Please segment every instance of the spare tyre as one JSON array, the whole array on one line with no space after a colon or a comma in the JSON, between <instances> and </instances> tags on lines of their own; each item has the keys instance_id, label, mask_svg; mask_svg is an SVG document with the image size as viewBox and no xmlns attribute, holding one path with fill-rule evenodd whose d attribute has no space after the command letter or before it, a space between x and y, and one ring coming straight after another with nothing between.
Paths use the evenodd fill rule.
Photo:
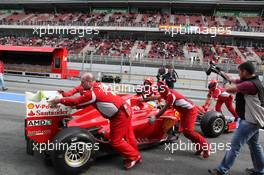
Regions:
<instances>
[{"instance_id":1,"label":"spare tyre","mask_svg":"<svg viewBox=\"0 0 264 175\"><path fill-rule=\"evenodd\" d=\"M116 82L114 83L120 83L121 82L121 78L118 76L116 76L114 81Z\"/></svg>"},{"instance_id":2,"label":"spare tyre","mask_svg":"<svg viewBox=\"0 0 264 175\"><path fill-rule=\"evenodd\" d=\"M111 75L109 75L108 78L108 83L113 83L114 81L114 77Z\"/></svg>"}]
</instances>

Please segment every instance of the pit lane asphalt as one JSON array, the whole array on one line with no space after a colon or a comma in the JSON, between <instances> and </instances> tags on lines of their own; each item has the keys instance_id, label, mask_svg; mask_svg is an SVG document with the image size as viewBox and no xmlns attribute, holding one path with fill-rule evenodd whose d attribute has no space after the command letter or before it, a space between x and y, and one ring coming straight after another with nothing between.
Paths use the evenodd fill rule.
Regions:
<instances>
[{"instance_id":1,"label":"pit lane asphalt","mask_svg":"<svg viewBox=\"0 0 264 175\"><path fill-rule=\"evenodd\" d=\"M163 174L186 175L206 175L209 168L213 168L219 164L224 155L224 151L219 151L215 154L212 154L210 158L205 160L200 157L194 156L192 151L183 151L177 150L172 154L167 148L165 151L165 145L160 145L160 146L141 151L143 159L143 163L131 170L127 171L122 169L122 158L119 156L107 156L95 161L91 168L81 175L97 174L114 175L118 174L131 175L150 175L155 174L159 175ZM24 137L24 119L25 113L24 104L0 101L0 175L57 175L53 167L45 164L41 155L36 154L33 157L26 154L25 148L26 149ZM251 160L249 151L247 146L245 146L231 171L233 175L244 175L244 169L251 166ZM26 90L30 90L32 91L41 89L50 90L56 90L58 87L50 86L33 85L16 83L8 83L9 92L22 93ZM215 139L207 139L211 143L228 143L232 137L232 133L225 134ZM261 143L264 147L264 132L262 131L260 135ZM181 136L180 138L181 142L187 143L187 140ZM196 130L200 130L198 126Z\"/></svg>"}]
</instances>

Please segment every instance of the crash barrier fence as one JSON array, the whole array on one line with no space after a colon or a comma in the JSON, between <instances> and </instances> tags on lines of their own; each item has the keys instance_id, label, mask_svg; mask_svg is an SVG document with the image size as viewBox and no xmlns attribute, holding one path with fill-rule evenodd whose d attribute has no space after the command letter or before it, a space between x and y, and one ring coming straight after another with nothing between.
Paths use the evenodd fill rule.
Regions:
<instances>
[{"instance_id":1,"label":"crash barrier fence","mask_svg":"<svg viewBox=\"0 0 264 175\"><path fill-rule=\"evenodd\" d=\"M85 72L91 71L95 76L96 80L101 81L104 79L104 82L107 82L109 87L115 92L128 93L135 93L136 88L143 84L144 78L150 76L156 81L155 75L145 74L132 74L128 73L114 72L99 70L92 70L92 71L88 68L84 68L83 70L79 69L81 74ZM25 82L37 84L50 85L57 85L50 81L43 81L43 78L58 78L54 74L47 72L42 72L36 69L28 71L25 71L20 68L20 70L9 69L5 69L6 75L5 80L11 82L25 83ZM175 88L176 88L191 94L193 91L197 91L195 97L200 98L200 93L206 92L207 83L205 79L192 79L184 77L180 77L175 84ZM62 87L69 88L73 86L73 82L74 80L76 85L79 80L79 77L68 77L71 81L65 80L67 82L61 84ZM77 69L77 66L72 68ZM35 77L37 79L31 79ZM64 71L69 71L68 69ZM9 76L14 75L16 76Z\"/></svg>"},{"instance_id":2,"label":"crash barrier fence","mask_svg":"<svg viewBox=\"0 0 264 175\"><path fill-rule=\"evenodd\" d=\"M72 67L69 69L75 69L80 71L80 72L79 76L72 77L68 76L67 78L73 80L79 80L80 75L85 72L92 72L94 75L97 81L102 81L104 78L104 82L113 83L117 83L117 84L121 83L130 84L142 84L143 80L147 77L152 77L155 81L156 77L156 74L150 74L146 72L144 73L132 74L128 72L120 70L113 71L109 71L102 69L91 69L86 67L82 68L78 67ZM44 66L43 69L41 66L35 67L24 66L20 65L22 66L7 66L5 69L5 73L8 75L24 76L33 77L54 78L60 78L54 76L54 73L50 73L52 72ZM202 84L200 83L205 81L204 80L197 78L193 78L193 79L181 76L177 81L178 84L182 84L182 86L186 86L189 87L194 83ZM65 72L69 72L71 70L67 69L66 68Z\"/></svg>"},{"instance_id":3,"label":"crash barrier fence","mask_svg":"<svg viewBox=\"0 0 264 175\"><path fill-rule=\"evenodd\" d=\"M190 67L190 62L186 61L180 61L162 60L156 59L157 63L151 62L143 64L144 63L139 64L141 67L141 71L135 70L131 71L131 67L138 64L132 63L128 58L121 58L113 57L112 56L112 60L104 57L93 56L95 57L86 57L81 63L77 63L69 62L69 69L63 70L68 75L70 75L70 69L72 69L80 71L79 76L67 76L67 79L78 80L81 74L88 71L93 72L97 80L100 81L104 80L106 82L119 84L123 84L138 85L142 84L145 77L152 77L156 80L157 69L153 72L149 71L151 67L158 67L161 65L172 64L177 68L186 69L185 72L183 69L179 77L180 77L175 84L175 88L182 89L188 91L194 90L199 91L205 91L208 83L208 79L205 74L205 70L207 70L208 66L206 63L199 65L192 65L196 68L200 67L200 72L193 74L186 68ZM26 65L20 64L18 65L6 65L6 73L19 76L43 77L50 78L61 78L58 74L51 73L50 68L46 66L34 65ZM224 70L228 73L231 69L236 70L236 65L227 64L229 65L218 65ZM104 66L109 66L109 61L116 61L116 65L115 70L108 69L108 68ZM213 79L217 79L221 80L220 76L214 75ZM96 60L102 60L101 64L95 64ZM127 89L132 87L125 87L125 92ZM262 70L259 65L257 68ZM102 65L99 69L98 65ZM119 88L121 86L116 86Z\"/></svg>"},{"instance_id":4,"label":"crash barrier fence","mask_svg":"<svg viewBox=\"0 0 264 175\"><path fill-rule=\"evenodd\" d=\"M105 56L89 54L72 54L68 56L68 60L71 62L76 62L92 64L94 63L105 64L114 64L124 66L133 66L154 67L159 67L163 65L165 66L169 64L173 65L175 68L186 69L200 70L203 71L207 69L208 67L208 61L203 61L191 60L183 59L180 57L176 57L172 59L152 58L130 58L127 56L121 55L123 56ZM224 70L226 72L236 72L238 64L234 64L232 60L227 58L222 58L226 60L225 61L225 62L217 65ZM258 62L253 61L256 67L257 72L262 75L262 73L264 70L264 65L260 64L256 63Z\"/></svg>"},{"instance_id":5,"label":"crash barrier fence","mask_svg":"<svg viewBox=\"0 0 264 175\"><path fill-rule=\"evenodd\" d=\"M79 68L81 74L85 72L92 72L95 76L96 80L102 81L104 77L104 81L109 83L105 84L112 89L110 90L119 93L137 93L136 89L141 87L139 86L143 84L144 77L151 76L155 81L156 79L155 75L145 74L133 74L121 72L114 72L103 70L98 70L87 68L85 66L84 70ZM50 86L59 86L55 83L50 78L58 78L54 74L47 72L42 72L36 69L29 72L22 72L22 71L6 69L7 75L4 79L10 82L37 84L45 85ZM181 75L175 84L175 88L182 93L184 93L188 98L200 100L206 98L207 88L207 79L196 79L188 78ZM79 77L67 77L72 81L65 80L61 81L64 82L59 85L64 88L71 88L80 81ZM43 80L43 78L48 78L51 80L47 81ZM17 76L8 76L12 74ZM70 67L76 69L78 67ZM40 79L34 77L42 77ZM70 70L64 70L67 72Z\"/></svg>"}]
</instances>

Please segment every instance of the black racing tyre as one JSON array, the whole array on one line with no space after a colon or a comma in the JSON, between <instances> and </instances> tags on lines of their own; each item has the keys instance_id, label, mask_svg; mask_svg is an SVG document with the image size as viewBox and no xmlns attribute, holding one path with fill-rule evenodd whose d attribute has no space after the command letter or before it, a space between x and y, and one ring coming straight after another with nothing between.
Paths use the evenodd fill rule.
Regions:
<instances>
[{"instance_id":1,"label":"black racing tyre","mask_svg":"<svg viewBox=\"0 0 264 175\"><path fill-rule=\"evenodd\" d=\"M76 127L69 127L71 128L66 128L61 131L54 137L53 142L55 146L56 149L51 152L51 156L52 162L57 171L61 174L66 175L76 175L89 168L95 157L95 140L92 134L86 130Z\"/></svg>"},{"instance_id":2,"label":"black racing tyre","mask_svg":"<svg viewBox=\"0 0 264 175\"><path fill-rule=\"evenodd\" d=\"M102 82L107 82L108 81L108 77L105 75L103 75L102 80Z\"/></svg>"},{"instance_id":3,"label":"black racing tyre","mask_svg":"<svg viewBox=\"0 0 264 175\"><path fill-rule=\"evenodd\" d=\"M113 83L114 81L114 77L111 75L109 75L108 78L108 83Z\"/></svg>"},{"instance_id":4,"label":"black racing tyre","mask_svg":"<svg viewBox=\"0 0 264 175\"><path fill-rule=\"evenodd\" d=\"M225 116L224 118L223 114L215 111L211 111L206 113L205 114L201 119L201 129L204 135L207 137L215 138L219 136L224 132L226 125Z\"/></svg>"},{"instance_id":5,"label":"black racing tyre","mask_svg":"<svg viewBox=\"0 0 264 175\"><path fill-rule=\"evenodd\" d=\"M116 76L114 81L116 82L114 83L120 83L121 82L121 78L118 76Z\"/></svg>"}]
</instances>

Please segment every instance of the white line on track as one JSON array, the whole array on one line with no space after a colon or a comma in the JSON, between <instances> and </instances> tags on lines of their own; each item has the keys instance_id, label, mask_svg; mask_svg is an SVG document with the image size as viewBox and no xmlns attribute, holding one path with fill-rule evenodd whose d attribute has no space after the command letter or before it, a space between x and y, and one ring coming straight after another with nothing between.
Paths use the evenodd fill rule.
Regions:
<instances>
[{"instance_id":1,"label":"white line on track","mask_svg":"<svg viewBox=\"0 0 264 175\"><path fill-rule=\"evenodd\" d=\"M19 96L24 95L26 95L24 93L20 93L8 92L0 92L0 94L8 94L21 95Z\"/></svg>"},{"instance_id":2,"label":"white line on track","mask_svg":"<svg viewBox=\"0 0 264 175\"><path fill-rule=\"evenodd\" d=\"M19 103L24 104L25 102L18 101L12 100L0 99L0 103L2 101L8 102Z\"/></svg>"}]
</instances>

